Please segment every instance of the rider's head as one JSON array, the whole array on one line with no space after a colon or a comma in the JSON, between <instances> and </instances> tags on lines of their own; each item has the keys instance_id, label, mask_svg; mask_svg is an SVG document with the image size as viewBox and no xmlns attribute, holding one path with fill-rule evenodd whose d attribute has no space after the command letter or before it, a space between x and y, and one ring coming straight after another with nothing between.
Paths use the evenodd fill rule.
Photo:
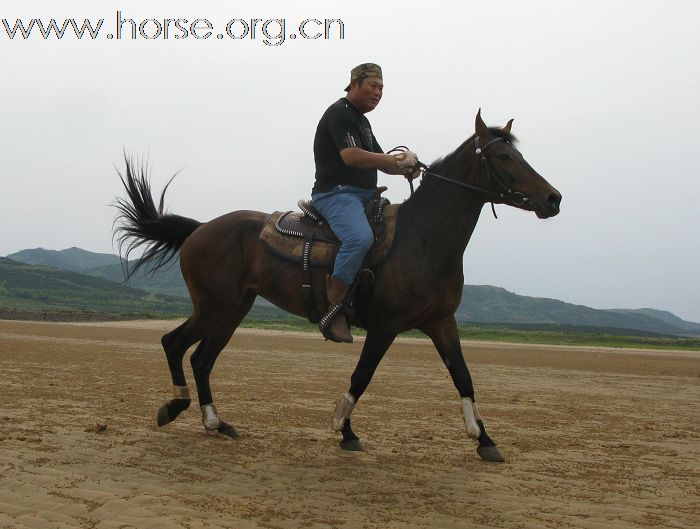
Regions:
<instances>
[{"instance_id":1,"label":"rider's head","mask_svg":"<svg viewBox=\"0 0 700 529\"><path fill-rule=\"evenodd\" d=\"M352 69L351 74L351 83L344 89L347 93L347 99L363 114L369 112L375 108L381 99L383 90L383 80L381 67L373 63L364 63Z\"/></svg>"}]
</instances>

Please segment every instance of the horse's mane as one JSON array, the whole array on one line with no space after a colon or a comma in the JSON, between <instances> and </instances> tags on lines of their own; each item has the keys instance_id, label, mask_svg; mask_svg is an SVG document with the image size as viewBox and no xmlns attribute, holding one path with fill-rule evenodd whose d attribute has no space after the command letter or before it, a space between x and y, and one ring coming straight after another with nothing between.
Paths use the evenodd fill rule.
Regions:
<instances>
[{"instance_id":1,"label":"horse's mane","mask_svg":"<svg viewBox=\"0 0 700 529\"><path fill-rule=\"evenodd\" d=\"M466 140L451 153L435 160L429 166L430 171L438 173L448 167L457 155L459 153L470 143L474 142L475 134ZM495 137L499 137L512 144L514 144L519 140L512 133L498 127L489 127L489 132Z\"/></svg>"},{"instance_id":2,"label":"horse's mane","mask_svg":"<svg viewBox=\"0 0 700 529\"><path fill-rule=\"evenodd\" d=\"M445 175L451 173L450 169L453 162L463 151L467 146L474 143L476 133L467 139L452 152L442 157L438 158L428 166L428 172ZM438 180L432 176L427 174L422 177L421 183L414 194L407 198L402 205L409 208L417 206L419 202L423 201L434 193L433 186L438 185ZM501 138L512 144L516 143L518 140L513 134L497 127L489 127L489 131L492 136Z\"/></svg>"}]
</instances>

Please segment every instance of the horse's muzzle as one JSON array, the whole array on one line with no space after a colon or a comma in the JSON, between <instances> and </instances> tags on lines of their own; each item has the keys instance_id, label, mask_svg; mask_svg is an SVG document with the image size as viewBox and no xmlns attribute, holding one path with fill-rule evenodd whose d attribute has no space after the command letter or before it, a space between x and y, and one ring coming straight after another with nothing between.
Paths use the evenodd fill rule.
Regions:
<instances>
[{"instance_id":1,"label":"horse's muzzle","mask_svg":"<svg viewBox=\"0 0 700 529\"><path fill-rule=\"evenodd\" d=\"M560 212L560 207L562 196L558 191L554 190L546 197L546 200L540 204L536 204L534 208L538 218L543 219L555 216Z\"/></svg>"}]
</instances>

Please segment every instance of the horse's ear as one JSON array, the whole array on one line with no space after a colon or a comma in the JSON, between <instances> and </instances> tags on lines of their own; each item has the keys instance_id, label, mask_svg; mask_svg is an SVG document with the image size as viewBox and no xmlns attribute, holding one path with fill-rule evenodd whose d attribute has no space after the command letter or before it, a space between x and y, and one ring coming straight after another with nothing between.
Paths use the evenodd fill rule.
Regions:
<instances>
[{"instance_id":1,"label":"horse's ear","mask_svg":"<svg viewBox=\"0 0 700 529\"><path fill-rule=\"evenodd\" d=\"M489 132L487 127L481 117L481 110L480 107L476 116L475 125L475 131L477 135L482 138L486 138L490 136L490 132Z\"/></svg>"},{"instance_id":2,"label":"horse's ear","mask_svg":"<svg viewBox=\"0 0 700 529\"><path fill-rule=\"evenodd\" d=\"M510 133L513 121L511 118L503 129L506 133Z\"/></svg>"}]
</instances>

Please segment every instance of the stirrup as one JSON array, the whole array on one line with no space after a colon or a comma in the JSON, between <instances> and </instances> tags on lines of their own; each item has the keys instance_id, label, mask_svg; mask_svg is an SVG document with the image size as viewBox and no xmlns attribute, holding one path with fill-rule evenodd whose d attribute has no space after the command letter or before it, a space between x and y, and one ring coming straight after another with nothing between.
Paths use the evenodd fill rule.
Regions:
<instances>
[{"instance_id":1,"label":"stirrup","mask_svg":"<svg viewBox=\"0 0 700 529\"><path fill-rule=\"evenodd\" d=\"M319 329L326 340L330 340L337 343L343 343L342 341L337 339L330 333L330 329L329 327L331 323L336 316L342 316L341 312L344 306L341 302L332 307L320 320L318 325Z\"/></svg>"}]
</instances>

